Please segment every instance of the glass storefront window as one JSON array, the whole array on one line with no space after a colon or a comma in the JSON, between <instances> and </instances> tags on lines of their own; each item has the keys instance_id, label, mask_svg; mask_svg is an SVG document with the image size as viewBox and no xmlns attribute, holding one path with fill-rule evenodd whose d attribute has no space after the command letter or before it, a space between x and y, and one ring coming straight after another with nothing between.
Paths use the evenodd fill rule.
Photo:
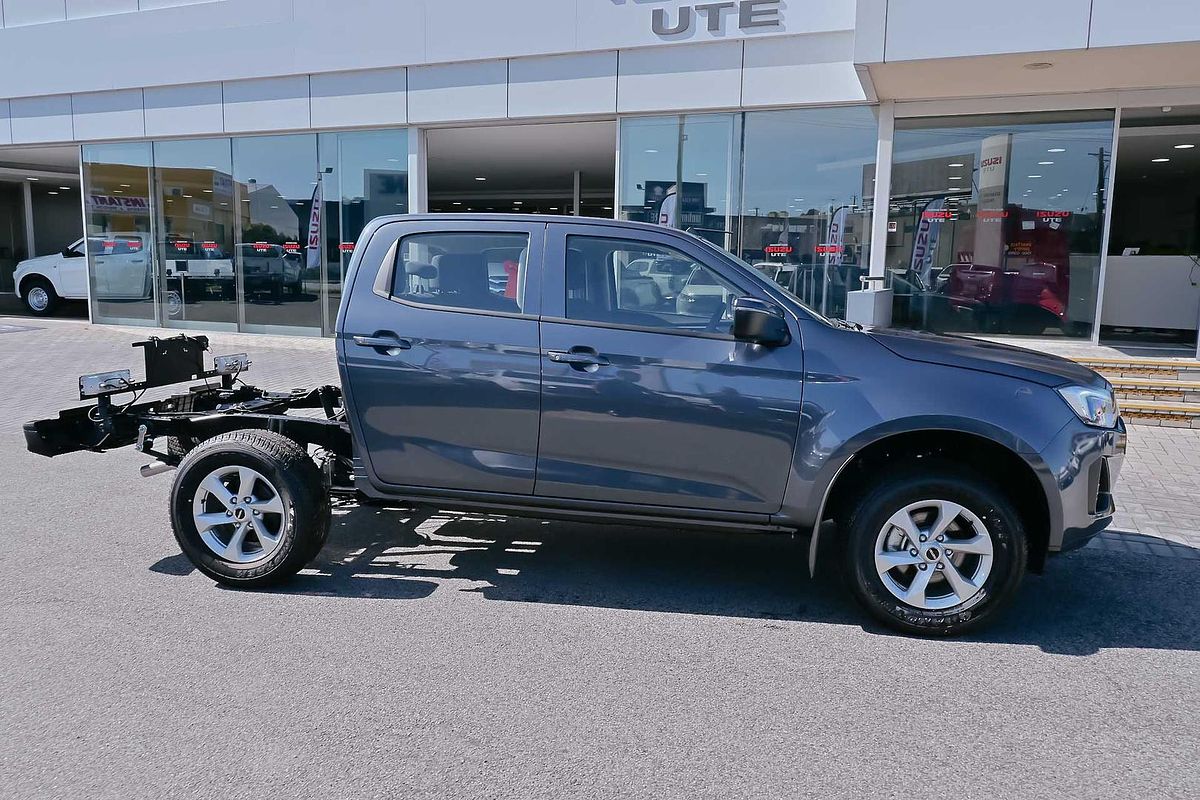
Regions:
<instances>
[{"instance_id":1,"label":"glass storefront window","mask_svg":"<svg viewBox=\"0 0 1200 800\"><path fill-rule=\"evenodd\" d=\"M893 326L991 334L1090 336L1095 313L1104 213L1104 195L1113 130L1112 112L1066 113L900 120L896 124L886 259L890 284L895 292Z\"/></svg>"},{"instance_id":2,"label":"glass storefront window","mask_svg":"<svg viewBox=\"0 0 1200 800\"><path fill-rule=\"evenodd\" d=\"M234 138L233 143L233 175L239 210L239 235L233 258L241 279L243 302L243 330L319 335L323 328L323 313L320 298L323 260L320 248L308 249L307 241L314 190L325 175L318 167L316 134Z\"/></svg>"},{"instance_id":3,"label":"glass storefront window","mask_svg":"<svg viewBox=\"0 0 1200 800\"><path fill-rule=\"evenodd\" d=\"M745 121L743 198L741 206L741 256L820 312L837 318L845 315L846 292L859 289L869 263L870 203L878 136L878 122L873 108L857 107L794 110L746 113Z\"/></svg>"},{"instance_id":4,"label":"glass storefront window","mask_svg":"<svg viewBox=\"0 0 1200 800\"><path fill-rule=\"evenodd\" d=\"M320 134L321 161L326 180L326 252L328 268L329 321L335 321L346 271L355 244L365 225L378 216L404 214L408 212L407 133L404 129Z\"/></svg>"},{"instance_id":5,"label":"glass storefront window","mask_svg":"<svg viewBox=\"0 0 1200 800\"><path fill-rule=\"evenodd\" d=\"M157 278L166 326L236 330L238 323L238 292L233 260L236 214L229 139L156 142L153 149L157 230L155 245Z\"/></svg>"},{"instance_id":6,"label":"glass storefront window","mask_svg":"<svg viewBox=\"0 0 1200 800\"><path fill-rule=\"evenodd\" d=\"M149 142L89 145L83 147L83 165L85 204L85 231L87 239L88 277L91 283L92 317L95 322L142 325L156 325L155 284L153 277L154 240L152 233L154 200L151 189L152 146Z\"/></svg>"},{"instance_id":7,"label":"glass storefront window","mask_svg":"<svg viewBox=\"0 0 1200 800\"><path fill-rule=\"evenodd\" d=\"M689 230L728 249L736 248L733 214L737 206L737 172L741 115L711 114L625 119L621 126L620 219L651 222Z\"/></svg>"}]
</instances>

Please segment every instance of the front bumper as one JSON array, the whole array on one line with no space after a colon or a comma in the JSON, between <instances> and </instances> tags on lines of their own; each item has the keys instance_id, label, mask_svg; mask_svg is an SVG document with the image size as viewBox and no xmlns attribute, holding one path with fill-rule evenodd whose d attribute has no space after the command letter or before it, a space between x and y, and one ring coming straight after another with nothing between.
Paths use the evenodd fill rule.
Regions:
<instances>
[{"instance_id":1,"label":"front bumper","mask_svg":"<svg viewBox=\"0 0 1200 800\"><path fill-rule=\"evenodd\" d=\"M1052 526L1048 543L1050 552L1061 552L1081 547L1110 524L1116 509L1113 491L1123 463L1126 450L1127 436L1123 420L1119 420L1115 428L1103 430L1085 425L1081 422L1068 424L1043 452L1043 458L1052 471L1061 510L1061 523Z\"/></svg>"}]
</instances>

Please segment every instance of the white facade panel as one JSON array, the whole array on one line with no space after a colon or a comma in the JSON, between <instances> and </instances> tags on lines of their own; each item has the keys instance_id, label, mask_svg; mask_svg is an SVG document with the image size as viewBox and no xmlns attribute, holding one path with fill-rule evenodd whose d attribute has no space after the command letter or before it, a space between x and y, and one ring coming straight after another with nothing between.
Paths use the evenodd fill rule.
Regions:
<instances>
[{"instance_id":1,"label":"white facade panel","mask_svg":"<svg viewBox=\"0 0 1200 800\"><path fill-rule=\"evenodd\" d=\"M1150 44L1200 40L1200 4L1193 0L1141 0L1134 2L1127 0L1093 0L1092 7L1090 44L1093 48L1131 44Z\"/></svg>"},{"instance_id":2,"label":"white facade panel","mask_svg":"<svg viewBox=\"0 0 1200 800\"><path fill-rule=\"evenodd\" d=\"M3 0L4 12L4 24L9 27L44 23L64 20L66 16L66 9L65 0Z\"/></svg>"},{"instance_id":3,"label":"white facade panel","mask_svg":"<svg viewBox=\"0 0 1200 800\"><path fill-rule=\"evenodd\" d=\"M866 101L866 96L851 59L854 47L854 34L840 33L785 37L746 41L743 68L742 105L748 108L760 106L853 102Z\"/></svg>"},{"instance_id":4,"label":"white facade panel","mask_svg":"<svg viewBox=\"0 0 1200 800\"><path fill-rule=\"evenodd\" d=\"M73 139L71 99L70 95L55 95L43 97L11 99L10 104L10 112L13 143L67 142Z\"/></svg>"},{"instance_id":5,"label":"white facade panel","mask_svg":"<svg viewBox=\"0 0 1200 800\"><path fill-rule=\"evenodd\" d=\"M287 50L277 56L295 67L288 71L315 73L334 71L386 68L427 63L425 8L442 3L462 5L441 0L350 0L273 0L285 6L286 17L273 27L279 31L279 41L267 41L257 44L273 52L281 48ZM461 35L458 29L444 31L444 38ZM256 41L253 29L246 34ZM231 4L247 0L229 0Z\"/></svg>"},{"instance_id":6,"label":"white facade panel","mask_svg":"<svg viewBox=\"0 0 1200 800\"><path fill-rule=\"evenodd\" d=\"M413 124L439 122L503 119L507 116L507 61L490 61L410 68L409 72L408 95L408 119Z\"/></svg>"},{"instance_id":7,"label":"white facade panel","mask_svg":"<svg viewBox=\"0 0 1200 800\"><path fill-rule=\"evenodd\" d=\"M665 13L665 22L672 27L679 22L680 8L705 4L686 2L620 2L613 0L574 0L578 11L576 45L579 50L615 49L677 43L718 41L744 37L757 38L780 35L853 30L855 22L855 0L754 0L750 3L738 2L736 7L720 9L715 31L709 29L709 18L697 12L691 14L691 27L683 33L664 36L654 33L653 20L656 11ZM747 15L747 26L743 27L743 10Z\"/></svg>"},{"instance_id":8,"label":"white facade panel","mask_svg":"<svg viewBox=\"0 0 1200 800\"><path fill-rule=\"evenodd\" d=\"M207 83L172 87L144 89L144 112L146 135L152 137L214 134L224 132L223 115L222 86L218 83Z\"/></svg>"},{"instance_id":9,"label":"white facade panel","mask_svg":"<svg viewBox=\"0 0 1200 800\"><path fill-rule=\"evenodd\" d=\"M508 115L513 118L526 117L600 114L616 113L617 83L617 52L602 52L598 53L513 59L509 62Z\"/></svg>"},{"instance_id":10,"label":"white facade panel","mask_svg":"<svg viewBox=\"0 0 1200 800\"><path fill-rule=\"evenodd\" d=\"M143 108L143 94L141 89L132 89L109 92L72 95L73 132L75 140L136 138L144 137L146 133Z\"/></svg>"},{"instance_id":11,"label":"white facade panel","mask_svg":"<svg viewBox=\"0 0 1200 800\"><path fill-rule=\"evenodd\" d=\"M575 28L577 0L506 0L502 2L431 2L425 4L426 24L426 58L430 63L476 60L545 53L548 43L555 42L555 49L570 51L576 49Z\"/></svg>"},{"instance_id":12,"label":"white facade panel","mask_svg":"<svg viewBox=\"0 0 1200 800\"><path fill-rule=\"evenodd\" d=\"M989 3L932 3L927 0L890 0L887 7L885 60L893 61L942 58L1015 52L1030 52L1087 48L1091 0L1063 0L1050 4L1042 0L1012 0L1002 6Z\"/></svg>"},{"instance_id":13,"label":"white facade panel","mask_svg":"<svg viewBox=\"0 0 1200 800\"><path fill-rule=\"evenodd\" d=\"M10 101L6 100L0 100L0 144L12 144L12 137L10 119Z\"/></svg>"},{"instance_id":14,"label":"white facade panel","mask_svg":"<svg viewBox=\"0 0 1200 800\"><path fill-rule=\"evenodd\" d=\"M406 124L407 120L407 77L405 68L387 70L362 71L310 76L311 104L311 123L313 127L339 127Z\"/></svg>"},{"instance_id":15,"label":"white facade panel","mask_svg":"<svg viewBox=\"0 0 1200 800\"><path fill-rule=\"evenodd\" d=\"M248 132L299 129L310 127L309 86L309 76L291 76L286 77L224 82L223 87L224 127L226 132Z\"/></svg>"},{"instance_id":16,"label":"white facade panel","mask_svg":"<svg viewBox=\"0 0 1200 800\"><path fill-rule=\"evenodd\" d=\"M138 0L66 0L66 19L74 19L137 11L139 7Z\"/></svg>"},{"instance_id":17,"label":"white facade panel","mask_svg":"<svg viewBox=\"0 0 1200 800\"><path fill-rule=\"evenodd\" d=\"M145 10L166 8L190 5L196 5L223 2L223 0L138 0L140 4L140 9Z\"/></svg>"},{"instance_id":18,"label":"white facade panel","mask_svg":"<svg viewBox=\"0 0 1200 800\"><path fill-rule=\"evenodd\" d=\"M628 113L734 107L741 103L741 71L743 44L739 39L735 41L643 49L621 52L618 69L618 111Z\"/></svg>"}]
</instances>

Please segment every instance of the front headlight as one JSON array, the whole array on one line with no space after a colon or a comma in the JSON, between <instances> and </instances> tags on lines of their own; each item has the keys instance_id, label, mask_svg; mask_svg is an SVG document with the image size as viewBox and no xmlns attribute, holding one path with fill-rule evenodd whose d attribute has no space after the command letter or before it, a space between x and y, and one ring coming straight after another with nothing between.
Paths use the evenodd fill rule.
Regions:
<instances>
[{"instance_id":1,"label":"front headlight","mask_svg":"<svg viewBox=\"0 0 1200 800\"><path fill-rule=\"evenodd\" d=\"M1089 425L1104 428L1111 428L1116 426L1119 410L1111 388L1104 390L1078 386L1068 386L1058 389L1058 392L1081 420Z\"/></svg>"}]
</instances>

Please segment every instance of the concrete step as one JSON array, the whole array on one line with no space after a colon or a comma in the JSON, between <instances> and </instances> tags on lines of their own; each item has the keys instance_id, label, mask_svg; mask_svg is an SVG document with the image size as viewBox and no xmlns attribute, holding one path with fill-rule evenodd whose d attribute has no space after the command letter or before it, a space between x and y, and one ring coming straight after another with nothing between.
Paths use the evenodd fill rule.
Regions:
<instances>
[{"instance_id":1,"label":"concrete step","mask_svg":"<svg viewBox=\"0 0 1200 800\"><path fill-rule=\"evenodd\" d=\"M1139 400L1147 400L1189 404L1200 403L1200 381L1177 380L1158 377L1153 378L1137 377L1109 377L1117 397L1120 401Z\"/></svg>"},{"instance_id":2,"label":"concrete step","mask_svg":"<svg viewBox=\"0 0 1200 800\"><path fill-rule=\"evenodd\" d=\"M1184 358L1112 358L1085 357L1075 359L1080 363L1106 376L1111 380L1117 378L1148 378L1174 380L1191 380L1200 381L1200 361Z\"/></svg>"},{"instance_id":3,"label":"concrete step","mask_svg":"<svg viewBox=\"0 0 1200 800\"><path fill-rule=\"evenodd\" d=\"M1138 399L1119 401L1121 416L1130 424L1193 428L1200 429L1200 403L1174 402Z\"/></svg>"}]
</instances>

